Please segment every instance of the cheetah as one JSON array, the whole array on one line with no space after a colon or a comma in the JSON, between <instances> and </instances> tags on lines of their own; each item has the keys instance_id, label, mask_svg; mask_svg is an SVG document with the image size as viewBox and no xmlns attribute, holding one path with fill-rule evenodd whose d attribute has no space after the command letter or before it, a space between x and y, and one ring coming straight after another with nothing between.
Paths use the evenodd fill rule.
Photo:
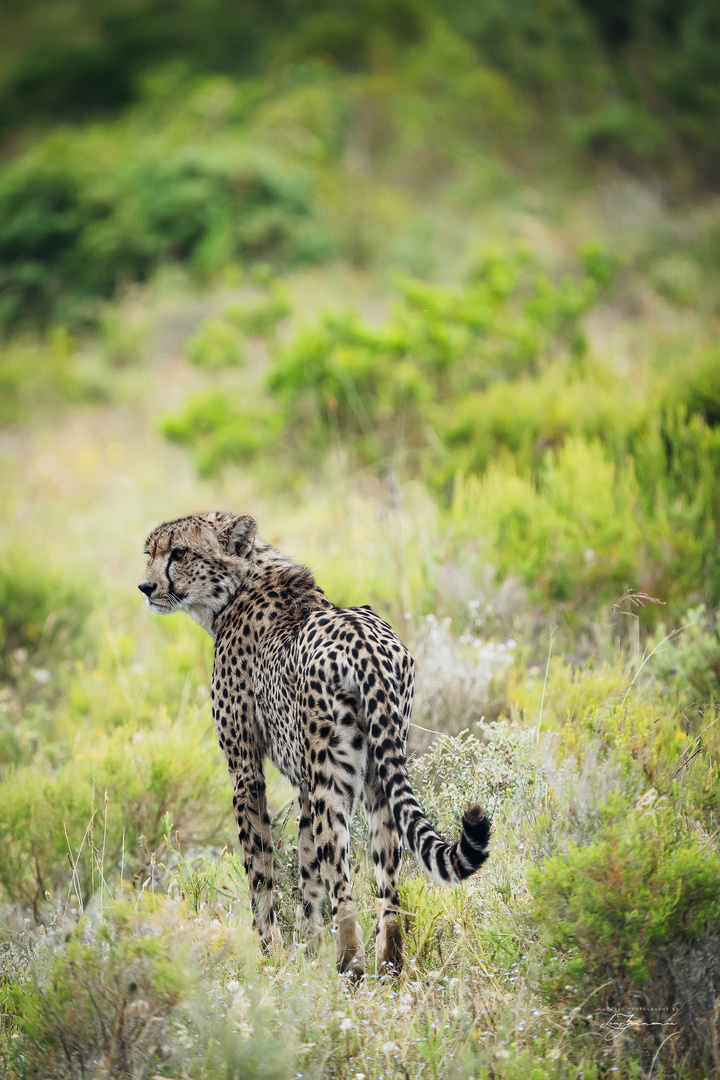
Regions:
<instances>
[{"instance_id":1,"label":"cheetah","mask_svg":"<svg viewBox=\"0 0 720 1080\"><path fill-rule=\"evenodd\" d=\"M479 869L489 854L490 821L477 804L466 809L459 841L445 841L430 824L413 793L406 768L406 745L413 697L414 667L412 656L388 624L369 607L338 608L329 601L308 570L259 538L254 517L219 512L193 515L160 525L149 535L144 549L150 561L139 587L151 609L161 615L183 610L214 638L215 651L211 693L213 720L232 781L234 810L250 891L254 926L266 951L282 945L272 900L272 841L263 770L266 755L299 791L299 865L305 935L308 946L315 947L321 935L325 893L329 896L335 933L338 970L360 980L364 974L364 947L351 886L349 829L355 806L361 800L367 822L379 897L379 912L375 935L376 973L400 970L403 960L397 889L403 842L413 853L425 871L438 882L454 886Z\"/></svg>"}]
</instances>

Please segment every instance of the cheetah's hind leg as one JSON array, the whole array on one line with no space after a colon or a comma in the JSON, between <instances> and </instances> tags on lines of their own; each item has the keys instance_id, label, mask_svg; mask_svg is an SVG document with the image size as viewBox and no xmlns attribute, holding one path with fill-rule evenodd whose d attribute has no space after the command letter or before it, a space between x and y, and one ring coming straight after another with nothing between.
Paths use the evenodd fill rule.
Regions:
<instances>
[{"instance_id":1,"label":"cheetah's hind leg","mask_svg":"<svg viewBox=\"0 0 720 1080\"><path fill-rule=\"evenodd\" d=\"M397 888L402 852L402 844L388 803L375 768L374 762L370 761L363 796L363 805L368 827L380 905L375 942L377 976L398 974L403 965L403 937L398 919L399 899Z\"/></svg>"},{"instance_id":2,"label":"cheetah's hind leg","mask_svg":"<svg viewBox=\"0 0 720 1080\"><path fill-rule=\"evenodd\" d=\"M312 812L308 792L304 789L299 796L300 811L298 845L300 885L303 915L303 935L309 955L316 952L322 938L325 891L319 872L319 866L312 828Z\"/></svg>"},{"instance_id":3,"label":"cheetah's hind leg","mask_svg":"<svg viewBox=\"0 0 720 1080\"><path fill-rule=\"evenodd\" d=\"M365 975L363 933L356 917L356 906L351 890L349 849L350 845L349 824L349 813L341 797L330 787L318 786L312 797L312 809L313 829L320 876L330 899L335 934L337 967L341 973L347 972L356 981Z\"/></svg>"}]
</instances>

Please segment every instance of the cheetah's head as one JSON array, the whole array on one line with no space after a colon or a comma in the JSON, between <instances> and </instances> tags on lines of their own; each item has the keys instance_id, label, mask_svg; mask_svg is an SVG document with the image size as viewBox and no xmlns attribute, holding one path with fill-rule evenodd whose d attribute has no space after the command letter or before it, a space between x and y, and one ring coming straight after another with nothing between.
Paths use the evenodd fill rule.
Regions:
<instances>
[{"instance_id":1,"label":"cheetah's head","mask_svg":"<svg viewBox=\"0 0 720 1080\"><path fill-rule=\"evenodd\" d=\"M253 569L252 559L257 539L257 523L251 515L234 515L226 513L210 513L195 515L160 525L148 537L144 548L150 562L139 586L150 609L162 615L181 610L185 611L210 633L216 615L224 608Z\"/></svg>"}]
</instances>

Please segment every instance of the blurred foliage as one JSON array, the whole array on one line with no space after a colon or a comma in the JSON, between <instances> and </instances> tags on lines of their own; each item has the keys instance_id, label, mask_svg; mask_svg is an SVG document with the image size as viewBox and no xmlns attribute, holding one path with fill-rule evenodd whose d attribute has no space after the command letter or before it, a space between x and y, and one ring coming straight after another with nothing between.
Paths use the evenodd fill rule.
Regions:
<instances>
[{"instance_id":1,"label":"blurred foliage","mask_svg":"<svg viewBox=\"0 0 720 1080\"><path fill-rule=\"evenodd\" d=\"M342 255L360 264L375 260L389 236L418 247L389 208L379 216L360 176L369 166L383 182L419 192L446 186L472 163L478 178L494 167L499 176L539 162L529 134L540 135L550 172L568 158L577 166L590 153L673 174L682 188L694 173L711 185L717 172L720 39L709 0L697 0L670 16L659 0L611 16L585 0L559 0L543 8L497 0L477 10L465 0L441 8L432 0L358 0L340 13L319 0L310 6L183 2L170 18L163 0L138 0L129 8L113 0L64 8L38 0L4 13L8 45L0 53L0 119L8 130L32 122L0 174L0 324L57 319L82 323L97 317L97 302L128 282L145 280L165 260L182 260L200 279L231 263L261 259L288 268ZM671 261L655 270L661 288L682 300L692 288L692 272Z\"/></svg>"},{"instance_id":2,"label":"blurred foliage","mask_svg":"<svg viewBox=\"0 0 720 1080\"><path fill-rule=\"evenodd\" d=\"M457 483L450 517L456 537L467 540L477 536L500 573L514 573L547 602L596 602L599 595L610 601L630 586L679 605L694 590L704 586L716 596L719 583L715 536L718 492L714 472L710 466L698 485L680 490L668 465L663 444L659 442L652 459L645 443L645 455L637 462L630 456L618 466L600 443L573 438L559 450L548 452L537 480L517 472L513 462L497 462L481 478L469 477ZM720 445L717 431L697 422L679 427L679 435L710 446L707 462L717 461ZM646 471L650 458L654 471Z\"/></svg>"},{"instance_id":3,"label":"blurred foliage","mask_svg":"<svg viewBox=\"0 0 720 1080\"><path fill-rule=\"evenodd\" d=\"M603 279L609 259L600 260L594 274L553 285L533 271L530 257L522 251L508 256L492 255L484 259L465 289L449 289L408 280L400 284L401 297L387 323L376 327L351 312L326 312L316 323L302 326L289 345L279 348L266 379L267 399L294 452L307 460L328 449L336 438L349 442L362 462L386 458L399 446L411 451L428 445L428 424L440 429L456 421L457 404L475 393L527 374L532 375L558 361L563 371L581 369L586 346L579 318L597 301L597 278ZM239 437L246 426L239 411L217 396L218 415L212 416L207 395L190 401L186 413L165 422L175 436L193 440L193 417L202 411L217 440L216 466L233 459L231 433ZM446 438L450 446L473 438L462 429ZM248 409L248 422L257 412Z\"/></svg>"},{"instance_id":4,"label":"blurred foliage","mask_svg":"<svg viewBox=\"0 0 720 1080\"><path fill-rule=\"evenodd\" d=\"M104 128L58 132L9 165L0 176L0 319L5 325L29 319L44 322L52 316L81 322L97 315L99 299L111 297L121 284L145 279L163 259L187 259L200 275L242 256L279 257L290 264L316 259L324 243L318 227L312 228L313 210L310 177L268 149L258 149L226 140L193 144L184 133L160 137L139 127L121 131Z\"/></svg>"},{"instance_id":5,"label":"blurred foliage","mask_svg":"<svg viewBox=\"0 0 720 1080\"><path fill-rule=\"evenodd\" d=\"M422 476L449 506L448 525L453 545L478 544L501 578L512 573L547 605L569 602L580 607L619 596L630 586L680 606L693 592L720 600L720 568L716 540L720 499L720 365L716 348L696 348L663 361L659 370L621 374L607 361L588 353L582 318L610 298L618 260L598 247L586 247L575 275L551 281L523 250L481 258L464 287L452 289L405 279L388 319L379 326L351 313L330 311L299 327L291 341L276 346L260 397L207 388L190 397L179 412L162 420L165 436L193 448L201 475L210 475L226 463L276 460L288 476L297 465L309 469L331 451L343 450L355 464L384 472L401 464L406 474ZM209 340L217 325L210 319L195 340Z\"/></svg>"},{"instance_id":6,"label":"blurred foliage","mask_svg":"<svg viewBox=\"0 0 720 1080\"><path fill-rule=\"evenodd\" d=\"M46 410L61 403L97 402L106 398L108 391L106 371L97 371L81 362L75 341L63 327L55 327L42 337L36 335L16 338L5 344L0 352L0 426L27 422L41 406ZM119 351L120 343L108 334L108 357L113 361L126 354Z\"/></svg>"},{"instance_id":7,"label":"blurred foliage","mask_svg":"<svg viewBox=\"0 0 720 1080\"><path fill-rule=\"evenodd\" d=\"M166 417L161 423L161 432L171 440L194 448L196 465L201 476L209 476L217 471L219 461L248 462L273 445L275 438L281 434L282 423L271 408L259 406L250 411L235 405L223 390L208 390L191 397L180 414Z\"/></svg>"},{"instance_id":8,"label":"blurred foliage","mask_svg":"<svg viewBox=\"0 0 720 1080\"><path fill-rule=\"evenodd\" d=\"M225 310L225 317L249 336L269 338L275 334L278 323L292 312L292 306L289 295L283 284L271 278L265 282L268 294L243 305L232 305Z\"/></svg>"},{"instance_id":9,"label":"blurred foliage","mask_svg":"<svg viewBox=\"0 0 720 1080\"><path fill-rule=\"evenodd\" d=\"M548 128L566 125L573 140L594 152L612 152L630 160L667 157L685 148L710 178L717 158L720 93L719 32L716 7L710 0L695 0L673 9L663 0L622 5L591 0L560 0L541 6L497 0L479 6L466 0L440 4L435 0L354 0L340 10L328 0L317 0L301 7L283 0L271 3L185 0L173 6L171 18L164 0L137 0L130 6L111 0L60 7L45 0L35 0L4 12L6 46L0 54L0 120L8 127L30 121L75 118L128 105L136 96L144 74L163 63L181 63L188 73L209 72L246 76L288 64L319 59L344 71L386 70L437 31L461 36L475 64L503 77L536 102Z\"/></svg>"},{"instance_id":10,"label":"blurred foliage","mask_svg":"<svg viewBox=\"0 0 720 1080\"><path fill-rule=\"evenodd\" d=\"M79 583L55 571L35 555L18 546L4 549L0 555L0 681L21 670L29 656L36 665L57 661L59 657L79 648L88 617L94 605L89 593L88 582Z\"/></svg>"},{"instance_id":11,"label":"blurred foliage","mask_svg":"<svg viewBox=\"0 0 720 1080\"><path fill-rule=\"evenodd\" d=\"M213 369L227 367L242 366L245 361L242 345L237 334L226 321L216 319L206 321L200 331L186 343L186 351L189 361L199 367Z\"/></svg>"},{"instance_id":12,"label":"blurred foliage","mask_svg":"<svg viewBox=\"0 0 720 1080\"><path fill-rule=\"evenodd\" d=\"M668 698L684 709L686 717L696 709L702 715L713 703L720 702L720 613L707 611L704 604L687 611L682 629L673 631L660 624L647 646L648 651L659 649L655 665L655 676L665 684Z\"/></svg>"}]
</instances>

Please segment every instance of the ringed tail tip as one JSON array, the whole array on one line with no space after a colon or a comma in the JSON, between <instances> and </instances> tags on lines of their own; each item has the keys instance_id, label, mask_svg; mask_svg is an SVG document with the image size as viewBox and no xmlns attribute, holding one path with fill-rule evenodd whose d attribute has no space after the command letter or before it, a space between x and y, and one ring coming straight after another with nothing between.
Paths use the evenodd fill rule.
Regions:
<instances>
[{"instance_id":1,"label":"ringed tail tip","mask_svg":"<svg viewBox=\"0 0 720 1080\"><path fill-rule=\"evenodd\" d=\"M480 805L473 805L468 808L463 815L462 822L462 835L459 842L455 870L460 879L468 877L478 869L488 857L491 822Z\"/></svg>"}]
</instances>

